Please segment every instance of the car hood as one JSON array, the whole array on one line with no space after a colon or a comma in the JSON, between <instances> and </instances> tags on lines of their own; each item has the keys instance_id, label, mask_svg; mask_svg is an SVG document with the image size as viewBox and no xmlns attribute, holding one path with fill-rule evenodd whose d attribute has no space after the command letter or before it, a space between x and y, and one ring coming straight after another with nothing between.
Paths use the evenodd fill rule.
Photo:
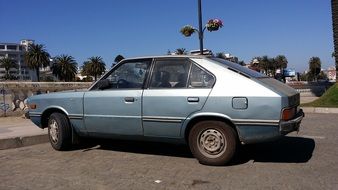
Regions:
<instances>
[{"instance_id":1,"label":"car hood","mask_svg":"<svg viewBox=\"0 0 338 190\"><path fill-rule=\"evenodd\" d=\"M78 97L81 96L82 98L85 91L81 91L71 90L69 91L54 92L50 93L34 95L29 98L30 100L35 99L46 99L61 98L65 98Z\"/></svg>"},{"instance_id":2,"label":"car hood","mask_svg":"<svg viewBox=\"0 0 338 190\"><path fill-rule=\"evenodd\" d=\"M68 114L82 114L83 110L83 97L85 92L71 92L67 91L69 92L60 92L44 94L36 95L29 97L27 103L30 104L35 104L36 108L33 110L29 109L29 112L42 113L46 110L50 108L56 108L64 110L66 110Z\"/></svg>"}]
</instances>

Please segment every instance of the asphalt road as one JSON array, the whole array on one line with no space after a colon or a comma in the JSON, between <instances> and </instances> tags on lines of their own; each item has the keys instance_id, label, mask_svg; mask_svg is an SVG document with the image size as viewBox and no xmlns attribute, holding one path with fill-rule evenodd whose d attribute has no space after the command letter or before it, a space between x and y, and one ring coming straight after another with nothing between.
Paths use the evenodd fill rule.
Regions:
<instances>
[{"instance_id":1,"label":"asphalt road","mask_svg":"<svg viewBox=\"0 0 338 190\"><path fill-rule=\"evenodd\" d=\"M192 156L187 147L180 145L172 145L156 143L125 142L117 141L107 141L91 143L74 150L63 152L54 151L49 144L43 144L27 147L0 151L0 189L131 189L272 189L338 189L338 115L330 114L307 114L303 121L301 130L299 134L293 133L278 142L243 146L234 161L229 166L213 167L201 165Z\"/></svg>"}]
</instances>

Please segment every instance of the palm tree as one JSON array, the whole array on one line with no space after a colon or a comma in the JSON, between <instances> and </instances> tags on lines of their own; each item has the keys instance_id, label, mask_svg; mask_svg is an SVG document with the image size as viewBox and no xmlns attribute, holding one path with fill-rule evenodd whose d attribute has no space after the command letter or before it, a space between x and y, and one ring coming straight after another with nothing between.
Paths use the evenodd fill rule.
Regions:
<instances>
[{"instance_id":1,"label":"palm tree","mask_svg":"<svg viewBox=\"0 0 338 190\"><path fill-rule=\"evenodd\" d=\"M10 72L9 72L11 68L18 68L18 66L15 60L14 60L10 58L7 57L0 59L0 67L3 67L4 68L6 72L5 77L5 79L10 79L11 77Z\"/></svg>"},{"instance_id":2,"label":"palm tree","mask_svg":"<svg viewBox=\"0 0 338 190\"><path fill-rule=\"evenodd\" d=\"M73 81L77 72L77 64L75 60L72 56L66 55L61 55L54 58L52 67L51 67L53 75L54 75L60 79L58 80L62 80L66 82L71 81Z\"/></svg>"},{"instance_id":3,"label":"palm tree","mask_svg":"<svg viewBox=\"0 0 338 190\"><path fill-rule=\"evenodd\" d=\"M310 77L316 81L317 81L317 78L321 71L321 61L319 57L312 57L311 59L310 57L309 64L309 71Z\"/></svg>"},{"instance_id":4,"label":"palm tree","mask_svg":"<svg viewBox=\"0 0 338 190\"><path fill-rule=\"evenodd\" d=\"M270 63L270 59L269 57L265 55L266 56L262 56L259 60L258 58L259 63L258 63L260 68L264 70L265 74L268 75L269 71Z\"/></svg>"},{"instance_id":5,"label":"palm tree","mask_svg":"<svg viewBox=\"0 0 338 190\"><path fill-rule=\"evenodd\" d=\"M126 59L121 55L120 54L116 56L114 60L115 63L119 63L121 60Z\"/></svg>"},{"instance_id":6,"label":"palm tree","mask_svg":"<svg viewBox=\"0 0 338 190\"><path fill-rule=\"evenodd\" d=\"M180 55L186 55L187 53L186 49L184 48L178 48L177 50L176 48L175 54Z\"/></svg>"},{"instance_id":7,"label":"palm tree","mask_svg":"<svg viewBox=\"0 0 338 190\"><path fill-rule=\"evenodd\" d=\"M275 61L277 68L282 69L280 70L287 68L288 61L286 57L283 55L278 55L274 58L275 60Z\"/></svg>"},{"instance_id":8,"label":"palm tree","mask_svg":"<svg viewBox=\"0 0 338 190\"><path fill-rule=\"evenodd\" d=\"M98 76L102 75L105 71L106 70L104 61L103 60L100 56L95 56L88 58L88 60L84 62L82 69L82 73L80 74L85 75L94 76L96 82Z\"/></svg>"},{"instance_id":9,"label":"palm tree","mask_svg":"<svg viewBox=\"0 0 338 190\"><path fill-rule=\"evenodd\" d=\"M224 53L220 52L218 53L216 53L216 57L218 58L225 59Z\"/></svg>"},{"instance_id":10,"label":"palm tree","mask_svg":"<svg viewBox=\"0 0 338 190\"><path fill-rule=\"evenodd\" d=\"M331 0L332 16L333 33L334 43L334 53L335 57L336 75L336 82L338 83L337 77L338 75L338 0Z\"/></svg>"},{"instance_id":11,"label":"palm tree","mask_svg":"<svg viewBox=\"0 0 338 190\"><path fill-rule=\"evenodd\" d=\"M253 60L257 61L259 70L263 70L267 76L275 77L276 73L276 71L280 66L279 67L278 62L275 58L271 58L266 55L265 56L259 57L254 57L252 61L253 63ZM254 70L256 70L255 68Z\"/></svg>"},{"instance_id":12,"label":"palm tree","mask_svg":"<svg viewBox=\"0 0 338 190\"><path fill-rule=\"evenodd\" d=\"M39 83L40 79L40 74L39 70L40 68L49 66L50 62L49 57L50 59L50 56L48 52L45 49L44 45L40 44L30 44L27 51L24 56L24 60L28 67L28 68L33 69L35 69L37 77L37 80Z\"/></svg>"}]
</instances>

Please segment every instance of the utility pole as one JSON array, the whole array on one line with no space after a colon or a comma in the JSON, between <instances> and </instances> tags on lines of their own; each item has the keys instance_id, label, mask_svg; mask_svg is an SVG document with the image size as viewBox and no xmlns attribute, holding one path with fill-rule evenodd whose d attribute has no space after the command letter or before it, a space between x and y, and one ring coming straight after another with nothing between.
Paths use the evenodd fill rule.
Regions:
<instances>
[{"instance_id":1,"label":"utility pole","mask_svg":"<svg viewBox=\"0 0 338 190\"><path fill-rule=\"evenodd\" d=\"M203 55L203 36L202 21L202 9L201 0L198 0L198 13L199 27L199 31L198 29L199 36L200 50L200 54Z\"/></svg>"}]
</instances>

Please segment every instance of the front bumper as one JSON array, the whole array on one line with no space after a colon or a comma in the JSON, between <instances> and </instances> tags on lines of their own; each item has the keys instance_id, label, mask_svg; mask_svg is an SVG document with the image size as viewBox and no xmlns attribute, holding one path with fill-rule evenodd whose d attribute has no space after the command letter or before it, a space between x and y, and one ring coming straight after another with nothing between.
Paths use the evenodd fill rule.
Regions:
<instances>
[{"instance_id":1,"label":"front bumper","mask_svg":"<svg viewBox=\"0 0 338 190\"><path fill-rule=\"evenodd\" d=\"M297 114L296 114L295 118L287 121L281 121L280 124L280 130L281 134L285 135L291 132L295 131L299 131L300 124L302 120L305 116L305 115L302 109L301 108Z\"/></svg>"}]
</instances>

